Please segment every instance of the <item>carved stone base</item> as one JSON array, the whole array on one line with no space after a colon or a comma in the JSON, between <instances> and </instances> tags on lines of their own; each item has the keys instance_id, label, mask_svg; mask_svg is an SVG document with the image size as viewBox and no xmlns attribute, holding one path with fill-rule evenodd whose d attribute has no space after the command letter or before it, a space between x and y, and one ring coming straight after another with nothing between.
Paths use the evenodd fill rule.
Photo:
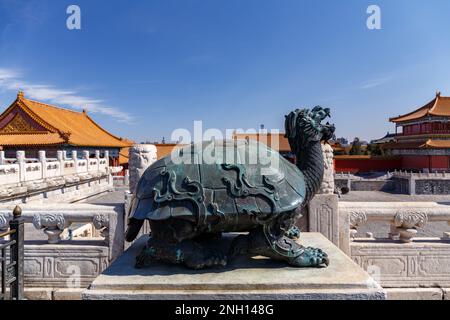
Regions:
<instances>
[{"instance_id":1,"label":"carved stone base","mask_svg":"<svg viewBox=\"0 0 450 320\"><path fill-rule=\"evenodd\" d=\"M143 269L134 269L135 258L147 241L147 236L142 237L136 242L92 283L88 290L83 293L83 299L91 300L106 299L180 299L184 300L193 299L213 300L222 299L298 299L308 300L315 299L319 300L332 299L386 299L385 292L371 277L322 235L317 233L301 233L300 241L303 245L321 248L329 254L331 264L326 268L300 268L286 267L285 263L271 260L260 257L252 259L241 257L229 263L227 267L208 270L192 271L180 266L163 264L155 262L153 266ZM236 235L224 235L224 242L232 241Z\"/></svg>"}]
</instances>

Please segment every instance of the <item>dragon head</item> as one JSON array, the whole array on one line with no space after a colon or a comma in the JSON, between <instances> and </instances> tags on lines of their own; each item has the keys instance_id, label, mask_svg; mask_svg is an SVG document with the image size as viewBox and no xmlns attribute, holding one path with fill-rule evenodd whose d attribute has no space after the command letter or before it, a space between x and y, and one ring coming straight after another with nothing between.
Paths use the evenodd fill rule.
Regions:
<instances>
[{"instance_id":1,"label":"dragon head","mask_svg":"<svg viewBox=\"0 0 450 320\"><path fill-rule=\"evenodd\" d=\"M285 123L285 129L286 133L284 137L288 138L292 150L295 154L300 149L304 148L313 142L328 141L334 136L335 126L328 123L322 124L323 120L330 116L330 109L317 106L311 110L307 109L297 109L286 116Z\"/></svg>"}]
</instances>

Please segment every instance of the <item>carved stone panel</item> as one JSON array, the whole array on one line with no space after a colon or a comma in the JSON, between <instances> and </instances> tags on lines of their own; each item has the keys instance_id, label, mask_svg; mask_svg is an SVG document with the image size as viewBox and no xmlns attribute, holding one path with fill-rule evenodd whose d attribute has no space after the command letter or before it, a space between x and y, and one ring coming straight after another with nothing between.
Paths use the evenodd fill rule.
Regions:
<instances>
[{"instance_id":1,"label":"carved stone panel","mask_svg":"<svg viewBox=\"0 0 450 320\"><path fill-rule=\"evenodd\" d=\"M393 287L433 287L437 284L442 287L450 287L450 243L447 241L425 241L408 243L406 244L395 241L388 241L378 242L363 240L355 240L351 245L351 258L365 270L370 266L376 266L380 272L380 281L382 286L386 288Z\"/></svg>"},{"instance_id":2,"label":"carved stone panel","mask_svg":"<svg viewBox=\"0 0 450 320\"><path fill-rule=\"evenodd\" d=\"M416 194L421 195L445 195L450 194L450 180L444 180L446 179L438 180L440 179L433 180L429 179L431 180L416 180L415 183L415 188Z\"/></svg>"},{"instance_id":3,"label":"carved stone panel","mask_svg":"<svg viewBox=\"0 0 450 320\"><path fill-rule=\"evenodd\" d=\"M324 173L322 183L320 188L319 193L324 194L334 194L335 189L334 174L334 155L332 147L327 143L322 144L322 149L324 161Z\"/></svg>"},{"instance_id":4,"label":"carved stone panel","mask_svg":"<svg viewBox=\"0 0 450 320\"><path fill-rule=\"evenodd\" d=\"M340 227L339 217L338 202L337 195L331 194L318 194L311 200L308 207L309 215L309 232L320 232L336 245L339 246L339 225Z\"/></svg>"},{"instance_id":5,"label":"carved stone panel","mask_svg":"<svg viewBox=\"0 0 450 320\"><path fill-rule=\"evenodd\" d=\"M25 286L29 288L36 287L67 288L72 278L78 281L81 287L85 287L91 283L109 264L109 254L107 246L91 245L77 245L74 240L71 244L59 245L42 244L30 245L25 245L25 266L24 270Z\"/></svg>"}]
</instances>

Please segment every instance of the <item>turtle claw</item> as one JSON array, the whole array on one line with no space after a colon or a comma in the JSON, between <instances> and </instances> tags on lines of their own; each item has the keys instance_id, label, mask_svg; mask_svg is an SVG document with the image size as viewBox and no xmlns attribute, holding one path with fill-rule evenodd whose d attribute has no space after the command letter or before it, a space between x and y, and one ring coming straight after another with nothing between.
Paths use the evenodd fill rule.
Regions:
<instances>
[{"instance_id":1,"label":"turtle claw","mask_svg":"<svg viewBox=\"0 0 450 320\"><path fill-rule=\"evenodd\" d=\"M291 266L300 267L325 267L329 266L329 259L327 254L320 249L310 247L306 247L301 254L294 258L289 262Z\"/></svg>"},{"instance_id":2,"label":"turtle claw","mask_svg":"<svg viewBox=\"0 0 450 320\"><path fill-rule=\"evenodd\" d=\"M294 226L290 228L285 234L286 237L293 240L296 240L300 238L300 229L296 226Z\"/></svg>"}]
</instances>

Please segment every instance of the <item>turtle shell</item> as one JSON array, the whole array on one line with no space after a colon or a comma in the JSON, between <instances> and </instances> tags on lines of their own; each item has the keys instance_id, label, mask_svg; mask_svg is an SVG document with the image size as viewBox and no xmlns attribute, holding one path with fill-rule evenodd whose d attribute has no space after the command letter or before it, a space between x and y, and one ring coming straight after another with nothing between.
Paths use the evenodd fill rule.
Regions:
<instances>
[{"instance_id":1,"label":"turtle shell","mask_svg":"<svg viewBox=\"0 0 450 320\"><path fill-rule=\"evenodd\" d=\"M146 170L140 180L131 204L130 217L137 219L163 220L173 217L181 217L199 222L207 220L209 216L217 216L231 221L237 221L237 217L241 214L254 214L258 216L267 216L296 209L301 205L305 197L305 184L304 177L299 169L276 152L263 143L251 140L225 140L198 143L177 148L169 155L157 161Z\"/></svg>"}]
</instances>

